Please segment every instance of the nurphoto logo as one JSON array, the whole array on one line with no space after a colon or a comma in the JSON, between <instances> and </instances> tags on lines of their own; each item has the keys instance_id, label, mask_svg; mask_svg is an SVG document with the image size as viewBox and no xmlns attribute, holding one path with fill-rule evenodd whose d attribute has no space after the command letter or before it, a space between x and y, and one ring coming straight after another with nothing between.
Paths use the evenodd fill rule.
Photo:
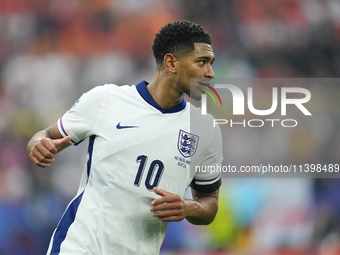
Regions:
<instances>
[{"instance_id":1,"label":"nurphoto logo","mask_svg":"<svg viewBox=\"0 0 340 255\"><path fill-rule=\"evenodd\" d=\"M298 109L304 116L312 116L311 112L303 105L311 100L311 94L308 89L299 87L272 87L271 96L271 104L270 108L264 109L256 109L254 105L253 87L247 87L246 95L238 86L230 84L215 84L215 88L203 82L196 82L199 84L208 87L206 88L197 87L207 93L201 96L201 115L207 115L207 94L213 99L216 107L220 107L223 106L223 96L221 100L221 93L224 92L231 93L232 99L232 115L235 116L245 115L245 105L249 111L249 112L257 116L267 116L277 112L278 107L280 103L280 116L287 116L287 106L292 105ZM231 128L235 126L252 127L257 128L265 125L266 124L271 126L280 125L283 127L296 127L299 122L295 119L285 119L269 118L261 119L260 118L240 121L236 122L235 120L223 118L214 119L213 126L220 125L224 125L229 124ZM208 89L208 88L216 95L220 102L218 106L212 93ZM289 96L295 94L295 98ZM219 89L219 94L215 89ZM297 94L299 98L296 98Z\"/></svg>"}]
</instances>

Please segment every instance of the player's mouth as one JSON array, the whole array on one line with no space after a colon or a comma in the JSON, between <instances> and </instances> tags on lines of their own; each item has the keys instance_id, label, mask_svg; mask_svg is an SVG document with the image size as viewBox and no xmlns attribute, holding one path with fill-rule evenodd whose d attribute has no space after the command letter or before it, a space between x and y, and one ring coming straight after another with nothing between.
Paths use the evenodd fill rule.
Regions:
<instances>
[{"instance_id":1,"label":"player's mouth","mask_svg":"<svg viewBox=\"0 0 340 255\"><path fill-rule=\"evenodd\" d=\"M210 81L207 81L203 82L197 82L199 88L205 88L210 86Z\"/></svg>"}]
</instances>

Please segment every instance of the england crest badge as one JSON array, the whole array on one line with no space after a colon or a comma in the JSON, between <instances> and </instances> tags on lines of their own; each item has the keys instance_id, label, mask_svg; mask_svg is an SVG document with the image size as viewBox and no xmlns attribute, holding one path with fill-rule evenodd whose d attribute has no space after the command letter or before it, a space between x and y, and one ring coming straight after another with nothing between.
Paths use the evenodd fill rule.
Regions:
<instances>
[{"instance_id":1,"label":"england crest badge","mask_svg":"<svg viewBox=\"0 0 340 255\"><path fill-rule=\"evenodd\" d=\"M189 157L193 155L196 151L198 145L199 137L199 136L192 134L189 133L182 130L180 130L178 140L178 148L181 154L185 157Z\"/></svg>"}]
</instances>

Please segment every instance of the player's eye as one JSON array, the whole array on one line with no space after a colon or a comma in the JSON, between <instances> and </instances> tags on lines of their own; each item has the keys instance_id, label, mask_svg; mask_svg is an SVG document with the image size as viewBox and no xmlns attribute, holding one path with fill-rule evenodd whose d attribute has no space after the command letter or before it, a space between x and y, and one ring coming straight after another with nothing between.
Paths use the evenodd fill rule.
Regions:
<instances>
[{"instance_id":1,"label":"player's eye","mask_svg":"<svg viewBox=\"0 0 340 255\"><path fill-rule=\"evenodd\" d=\"M200 64L204 65L205 64L205 60L203 60L199 61Z\"/></svg>"}]
</instances>

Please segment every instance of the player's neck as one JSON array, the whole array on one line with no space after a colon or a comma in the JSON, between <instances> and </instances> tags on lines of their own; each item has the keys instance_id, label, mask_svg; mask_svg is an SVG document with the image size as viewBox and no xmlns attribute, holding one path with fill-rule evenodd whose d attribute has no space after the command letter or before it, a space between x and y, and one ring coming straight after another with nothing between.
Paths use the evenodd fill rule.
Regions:
<instances>
[{"instance_id":1,"label":"player's neck","mask_svg":"<svg viewBox=\"0 0 340 255\"><path fill-rule=\"evenodd\" d=\"M179 104L182 100L184 95L174 88L173 84L170 79L169 77L165 77L161 74L156 74L151 81L147 87L148 90L150 94L157 103L160 106L164 109L167 109L175 106Z\"/></svg>"}]
</instances>

